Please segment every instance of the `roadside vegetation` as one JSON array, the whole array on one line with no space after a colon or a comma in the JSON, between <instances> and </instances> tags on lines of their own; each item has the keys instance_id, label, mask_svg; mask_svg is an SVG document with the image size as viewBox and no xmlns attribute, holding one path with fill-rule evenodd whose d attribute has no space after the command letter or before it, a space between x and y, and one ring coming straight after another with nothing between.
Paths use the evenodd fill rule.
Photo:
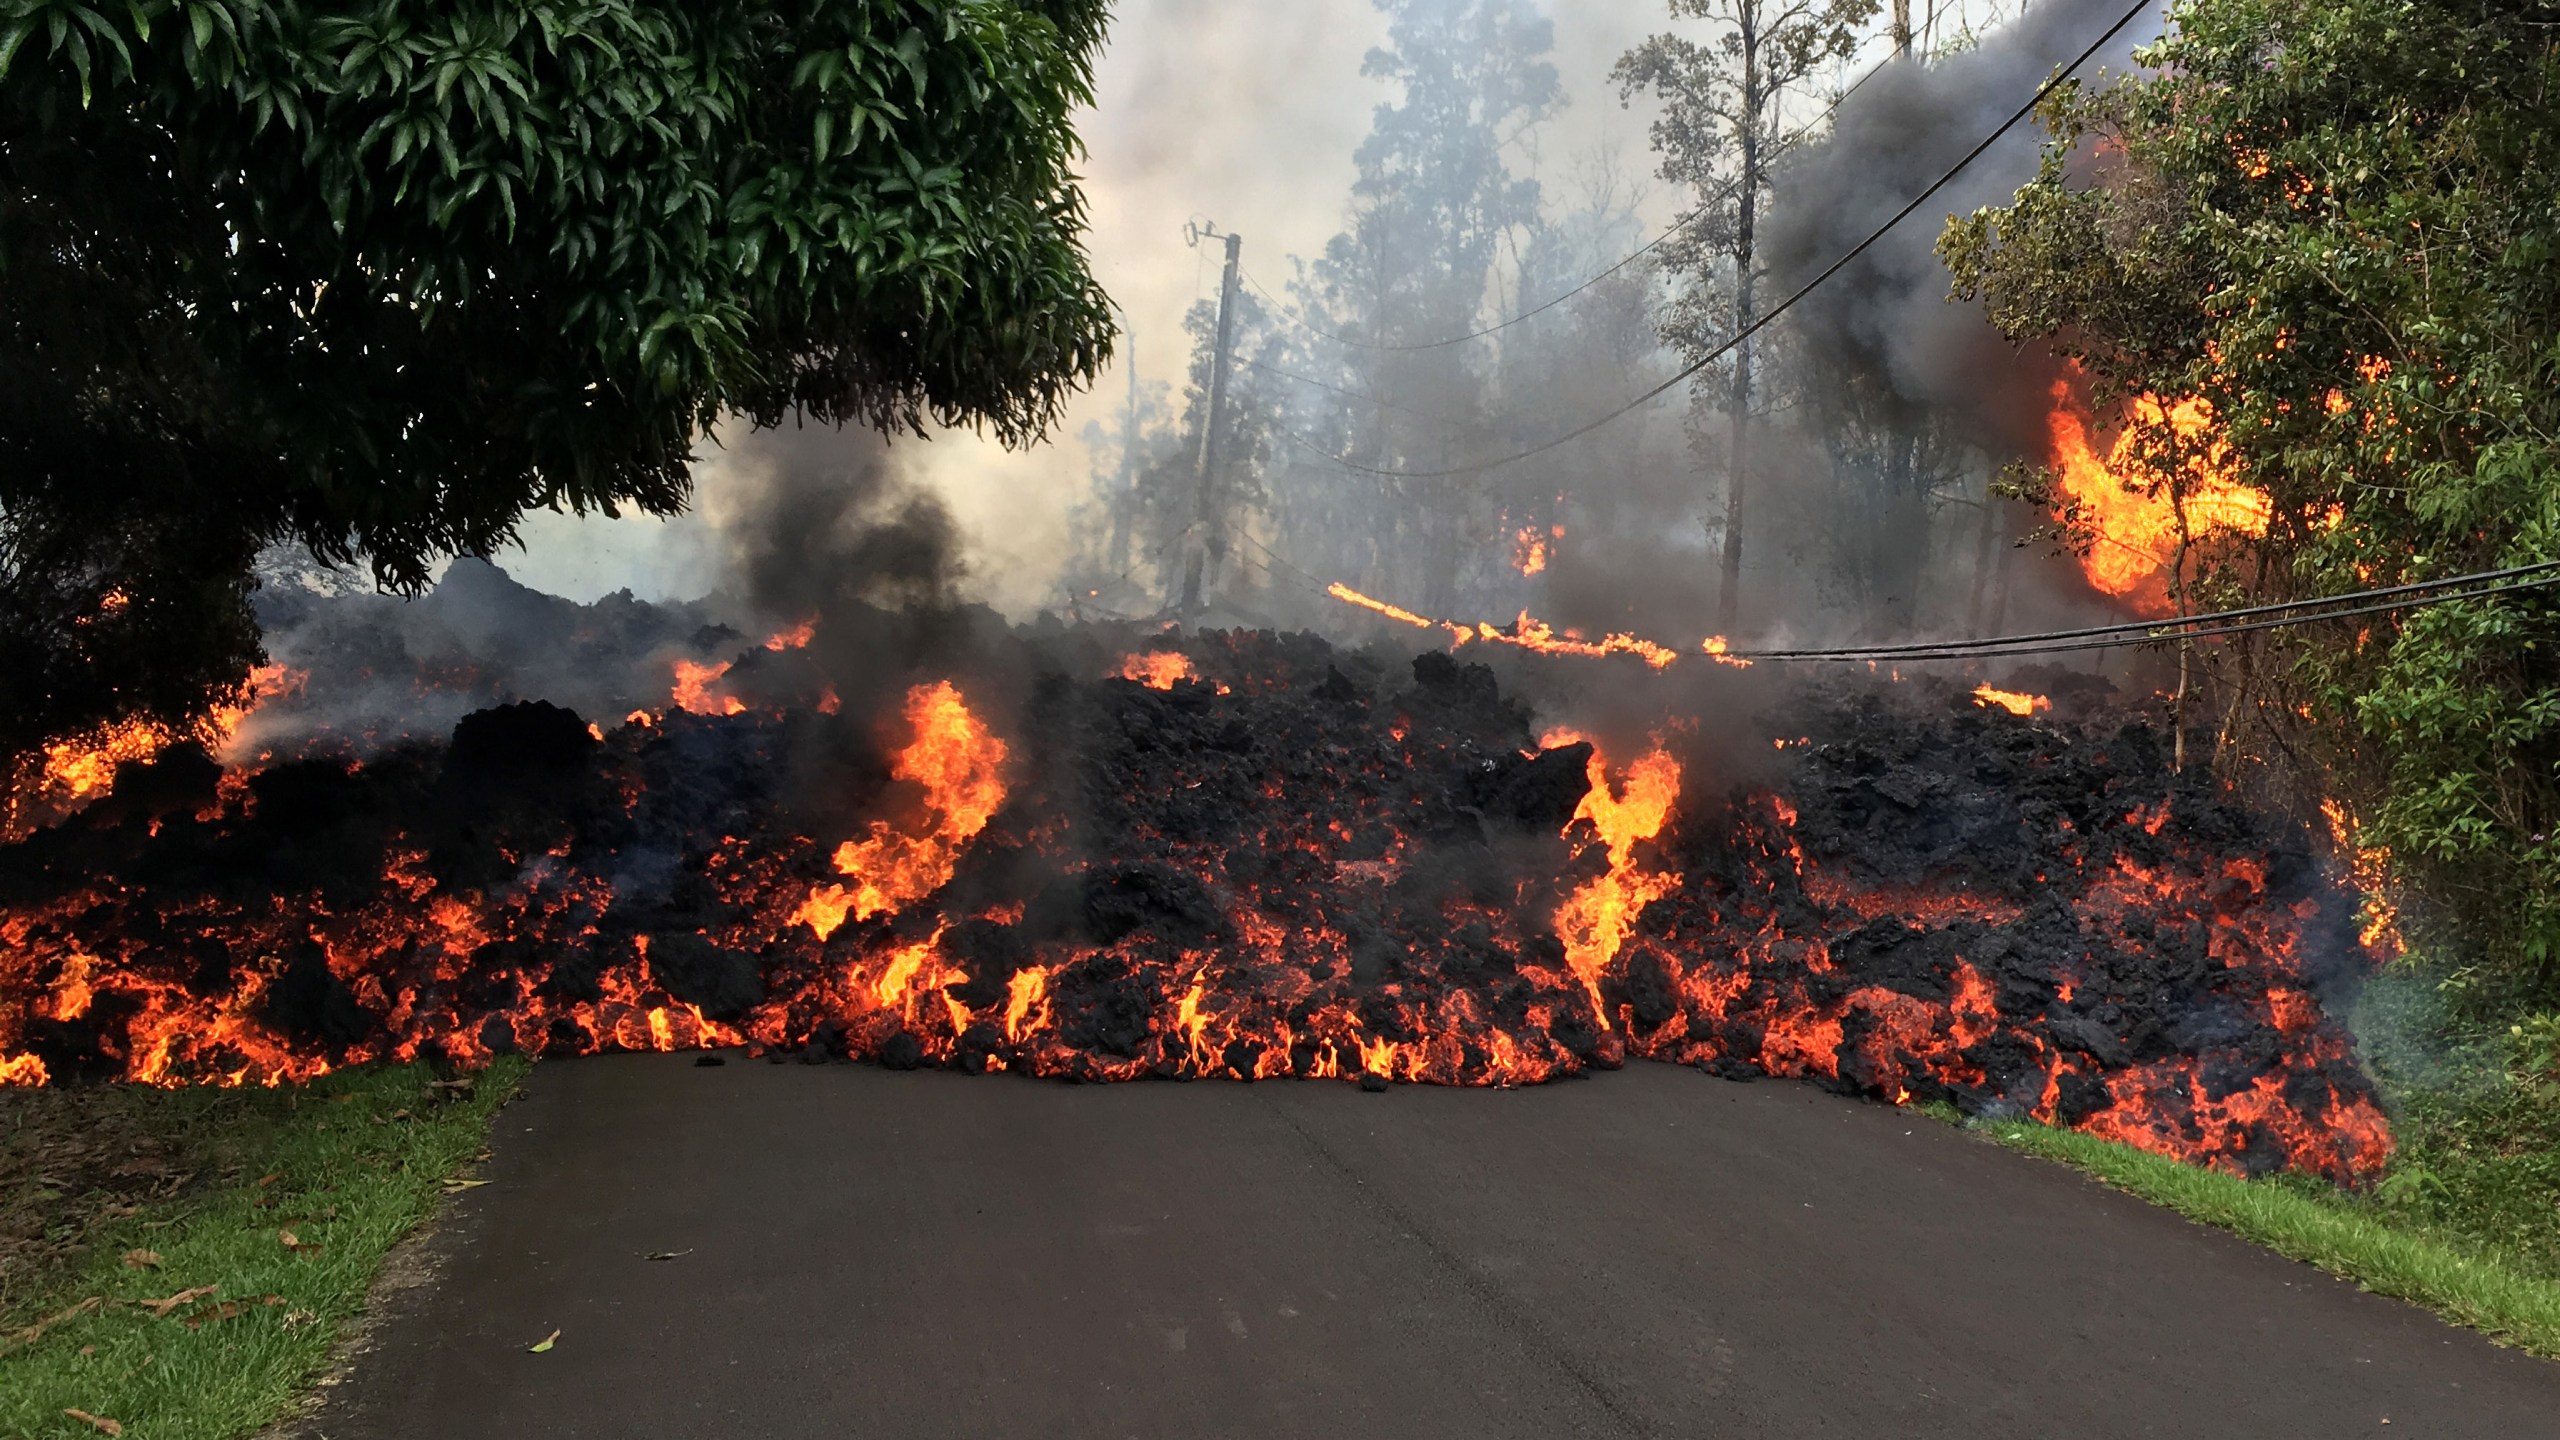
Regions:
<instances>
[{"instance_id":1,"label":"roadside vegetation","mask_svg":"<svg viewBox=\"0 0 2560 1440\"><path fill-rule=\"evenodd\" d=\"M0 1434L9 1440L127 1434L159 1440L235 1440L277 1419L321 1371L391 1248L431 1215L441 1196L471 1185L457 1173L483 1152L492 1115L516 1090L525 1062L508 1060L469 1078L441 1082L424 1066L353 1069L300 1088L227 1090L100 1086L0 1090Z\"/></svg>"},{"instance_id":2,"label":"roadside vegetation","mask_svg":"<svg viewBox=\"0 0 2560 1440\"><path fill-rule=\"evenodd\" d=\"M2195 608L2280 600L2560 560L2560 196L2560 39L2543 13L2490 0L2189 0L2136 74L2056 93L2043 171L2008 203L1952 222L1939 246L1957 282L2013 340L2046 342L2073 358L2100 399L2196 397L2210 407L2211 426L2182 435L2161 410L2140 431L2138 485L2174 498L2235 478L2270 498L2265 534L2203 565L2186 600ZM2227 778L2308 814L2329 804L2348 861L2392 922L2373 932L2402 955L2369 985L2354 1023L2393 1116L2399 1154L2367 1192L2349 1195L2200 1176L2075 1137L1997 1126L2002 1137L2550 1355L2560 1348L2560 903L2560 613L2549 590L2525 590L2358 621L2298 627L2188 656L2217 698L2212 714L2184 713ZM2051 475L2013 471L2011 493L2055 504Z\"/></svg>"},{"instance_id":3,"label":"roadside vegetation","mask_svg":"<svg viewBox=\"0 0 2560 1440\"><path fill-rule=\"evenodd\" d=\"M2398 1153L2379 1181L2355 1192L2297 1173L2252 1180L2192 1166L2082 1133L2014 1119L1964 1120L1948 1107L1930 1112L2025 1152L2070 1165L2117 1188L2351 1280L2367 1290L2411 1301L2500 1341L2560 1360L2560 1028L2545 1018L2494 1029L2448 1003L2443 977L2403 966L2371 983L2355 1018L2366 1060L2394 1116Z\"/></svg>"}]
</instances>

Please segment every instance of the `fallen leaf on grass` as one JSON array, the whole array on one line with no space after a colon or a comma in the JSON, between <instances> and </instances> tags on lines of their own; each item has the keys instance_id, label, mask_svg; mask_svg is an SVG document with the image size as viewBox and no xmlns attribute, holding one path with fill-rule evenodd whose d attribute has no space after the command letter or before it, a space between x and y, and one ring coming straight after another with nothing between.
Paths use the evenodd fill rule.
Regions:
<instances>
[{"instance_id":1,"label":"fallen leaf on grass","mask_svg":"<svg viewBox=\"0 0 2560 1440\"><path fill-rule=\"evenodd\" d=\"M547 1336L529 1347L529 1353L547 1353L553 1349L562 1331L556 1329Z\"/></svg>"},{"instance_id":2,"label":"fallen leaf on grass","mask_svg":"<svg viewBox=\"0 0 2560 1440\"><path fill-rule=\"evenodd\" d=\"M222 1302L184 1317L183 1322L191 1329L198 1329L206 1324L229 1320L249 1311L254 1304L244 1299ZM268 1307L281 1306L284 1302L282 1296L270 1294L254 1303Z\"/></svg>"},{"instance_id":3,"label":"fallen leaf on grass","mask_svg":"<svg viewBox=\"0 0 2560 1440\"><path fill-rule=\"evenodd\" d=\"M62 1412L65 1416L89 1425L100 1432L111 1437L123 1435L123 1427L119 1422L111 1418L95 1415L77 1408L67 1408Z\"/></svg>"},{"instance_id":4,"label":"fallen leaf on grass","mask_svg":"<svg viewBox=\"0 0 2560 1440\"><path fill-rule=\"evenodd\" d=\"M166 1318L178 1308L216 1293L219 1287L215 1283L188 1289L163 1299L136 1299L133 1303L152 1312L156 1318Z\"/></svg>"},{"instance_id":5,"label":"fallen leaf on grass","mask_svg":"<svg viewBox=\"0 0 2560 1440\"><path fill-rule=\"evenodd\" d=\"M271 1186L283 1177L283 1172L278 1171L267 1174L259 1178L255 1184L260 1188L265 1188Z\"/></svg>"},{"instance_id":6,"label":"fallen leaf on grass","mask_svg":"<svg viewBox=\"0 0 2560 1440\"><path fill-rule=\"evenodd\" d=\"M297 1252L315 1252L324 1248L323 1242L312 1242L301 1240L291 1228L283 1228L278 1230L278 1237L285 1250Z\"/></svg>"},{"instance_id":7,"label":"fallen leaf on grass","mask_svg":"<svg viewBox=\"0 0 2560 1440\"><path fill-rule=\"evenodd\" d=\"M158 1268L163 1262L163 1258L158 1252L147 1249L138 1248L126 1251L121 1258L125 1268L138 1270Z\"/></svg>"},{"instance_id":8,"label":"fallen leaf on grass","mask_svg":"<svg viewBox=\"0 0 2560 1440\"><path fill-rule=\"evenodd\" d=\"M231 1319L244 1312L246 1307L242 1301L233 1300L223 1302L183 1317L183 1323L191 1330L200 1328L204 1325Z\"/></svg>"},{"instance_id":9,"label":"fallen leaf on grass","mask_svg":"<svg viewBox=\"0 0 2560 1440\"><path fill-rule=\"evenodd\" d=\"M91 1296L18 1332L0 1343L0 1355L40 1338L49 1328L94 1310L104 1303L104 1296Z\"/></svg>"},{"instance_id":10,"label":"fallen leaf on grass","mask_svg":"<svg viewBox=\"0 0 2560 1440\"><path fill-rule=\"evenodd\" d=\"M692 1253L692 1247L682 1250L662 1251L652 1252L644 1256L645 1261L668 1261Z\"/></svg>"}]
</instances>

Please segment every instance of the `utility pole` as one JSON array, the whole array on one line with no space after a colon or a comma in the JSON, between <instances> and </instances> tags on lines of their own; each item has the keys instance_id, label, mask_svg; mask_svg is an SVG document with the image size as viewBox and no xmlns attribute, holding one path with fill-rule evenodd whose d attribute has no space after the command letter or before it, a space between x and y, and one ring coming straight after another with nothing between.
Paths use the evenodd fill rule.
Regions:
<instances>
[{"instance_id":1,"label":"utility pole","mask_svg":"<svg viewBox=\"0 0 2560 1440\"><path fill-rule=\"evenodd\" d=\"M1216 495L1216 445L1222 422L1235 304L1238 293L1241 237L1232 233L1220 237L1212 225L1187 228L1187 238L1195 247L1201 238L1223 238L1225 259L1207 406L1198 448L1196 513L1187 544L1178 609L1183 616L1195 615L1200 610L1205 571L1211 562L1223 560L1226 547Z\"/></svg>"}]
</instances>

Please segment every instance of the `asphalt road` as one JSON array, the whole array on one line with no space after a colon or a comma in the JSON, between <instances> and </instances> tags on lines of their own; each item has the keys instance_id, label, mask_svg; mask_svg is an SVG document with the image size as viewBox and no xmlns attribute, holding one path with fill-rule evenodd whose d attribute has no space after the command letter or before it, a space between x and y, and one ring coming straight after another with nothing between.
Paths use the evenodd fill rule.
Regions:
<instances>
[{"instance_id":1,"label":"asphalt road","mask_svg":"<svg viewBox=\"0 0 2560 1440\"><path fill-rule=\"evenodd\" d=\"M646 1056L545 1064L501 1119L487 1186L467 1193L435 1241L441 1278L387 1304L372 1343L313 1427L330 1440L524 1436L733 1437L1758 1437L2560 1437L2560 1367L2501 1350L2467 1332L1939 1124L1791 1084L1738 1085L1655 1065L1517 1093L1357 1088L1324 1082L1068 1087L1015 1079Z\"/></svg>"}]
</instances>

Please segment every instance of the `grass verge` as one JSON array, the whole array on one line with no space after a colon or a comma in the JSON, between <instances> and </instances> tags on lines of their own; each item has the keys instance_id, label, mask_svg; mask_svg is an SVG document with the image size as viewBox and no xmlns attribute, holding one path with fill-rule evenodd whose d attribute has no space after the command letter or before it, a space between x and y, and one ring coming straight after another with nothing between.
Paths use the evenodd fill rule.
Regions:
<instances>
[{"instance_id":1,"label":"grass verge","mask_svg":"<svg viewBox=\"0 0 2560 1440\"><path fill-rule=\"evenodd\" d=\"M142 1155L173 1181L79 1215L55 1205L43 1228L58 1242L11 1278L0 1323L0 1437L29 1440L126 1434L158 1440L237 1440L278 1418L327 1363L345 1321L359 1310L386 1252L427 1217L459 1168L482 1153L493 1112L514 1092L524 1065L507 1061L462 1085L439 1085L424 1067L367 1068L329 1076L309 1086L267 1091L120 1089L87 1098L17 1099L0 1119L40 1159L45 1131L58 1154L78 1151L83 1137L64 1137L60 1106L83 1104L107 1119L113 1153ZM62 1182L40 1172L15 1179L38 1201L61 1201Z\"/></svg>"},{"instance_id":2,"label":"grass verge","mask_svg":"<svg viewBox=\"0 0 2560 1440\"><path fill-rule=\"evenodd\" d=\"M2383 1205L2290 1176L2253 1181L2188 1165L2089 1135L2018 1120L1975 1120L1968 1127L2021 1151L2070 1165L2109 1185L2353 1281L2365 1289L2420 1304L2448 1319L2545 1358L2560 1359L2560 1284L2519 1268L2492 1252L2401 1224Z\"/></svg>"}]
</instances>

